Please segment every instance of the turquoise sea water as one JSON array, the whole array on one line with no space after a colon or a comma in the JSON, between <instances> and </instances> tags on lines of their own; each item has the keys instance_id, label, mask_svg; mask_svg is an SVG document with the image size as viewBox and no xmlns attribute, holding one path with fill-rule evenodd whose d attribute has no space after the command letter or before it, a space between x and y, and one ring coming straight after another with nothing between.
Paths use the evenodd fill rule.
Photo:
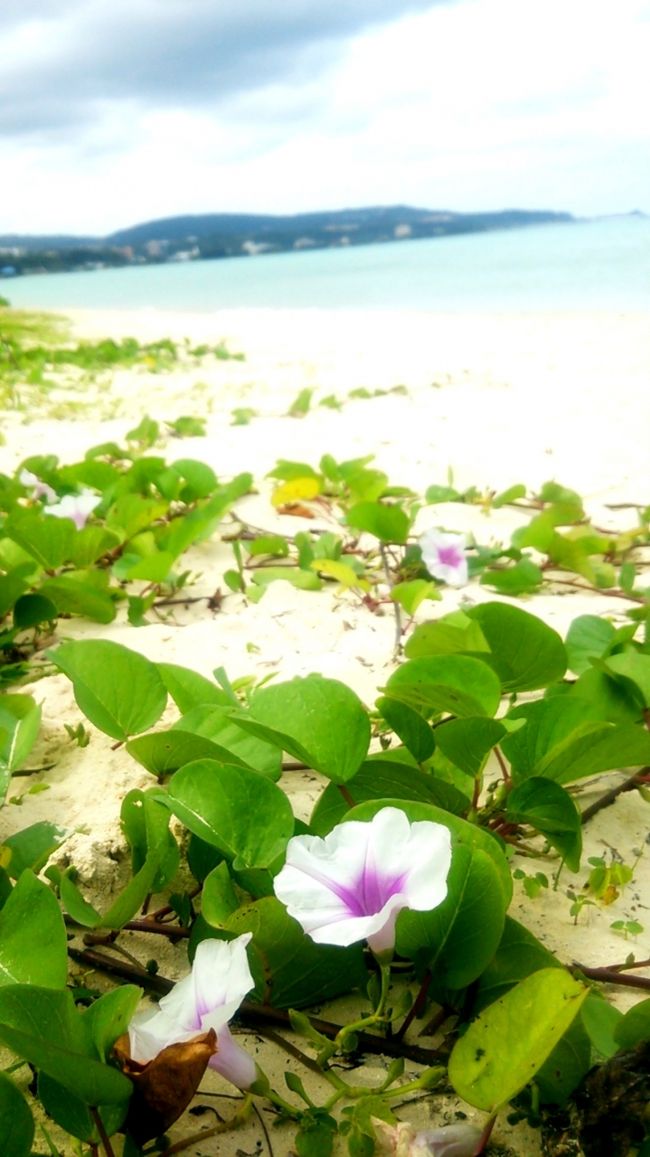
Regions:
<instances>
[{"instance_id":1,"label":"turquoise sea water","mask_svg":"<svg viewBox=\"0 0 650 1157\"><path fill-rule=\"evenodd\" d=\"M199 311L229 308L317 308L475 310L601 309L636 310L650 308L650 218L622 217L585 222L367 246L120 269L23 277L0 281L0 291L17 307L64 308L154 308Z\"/></svg>"}]
</instances>

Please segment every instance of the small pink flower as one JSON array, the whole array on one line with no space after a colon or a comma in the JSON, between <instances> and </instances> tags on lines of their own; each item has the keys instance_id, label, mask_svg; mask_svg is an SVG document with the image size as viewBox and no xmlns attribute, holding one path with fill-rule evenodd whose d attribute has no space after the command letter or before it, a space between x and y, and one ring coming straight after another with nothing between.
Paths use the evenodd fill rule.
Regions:
<instances>
[{"instance_id":1,"label":"small pink flower","mask_svg":"<svg viewBox=\"0 0 650 1157\"><path fill-rule=\"evenodd\" d=\"M349 821L336 826L325 838L302 835L291 838L287 847L286 862L274 882L275 894L314 942L346 946L365 939L375 953L389 952L394 948L396 918L403 908L428 911L442 903L447 893L447 878L451 861L451 840L449 830L443 825L430 821L410 822L404 812L394 807L384 807L369 822Z\"/></svg>"},{"instance_id":2,"label":"small pink flower","mask_svg":"<svg viewBox=\"0 0 650 1157\"><path fill-rule=\"evenodd\" d=\"M465 586L468 581L468 566L465 550L467 543L464 535L444 532L433 527L421 535L418 541L425 566L432 577L455 587Z\"/></svg>"},{"instance_id":3,"label":"small pink flower","mask_svg":"<svg viewBox=\"0 0 650 1157\"><path fill-rule=\"evenodd\" d=\"M167 1046L189 1040L214 1027L217 1034L217 1051L208 1064L240 1089L248 1089L258 1077L255 1061L232 1039L228 1023L254 984L245 948L253 937L247 933L230 942L209 939L199 942L191 972L174 986L170 993L161 999L157 1008L136 1014L129 1025L130 1052L133 1060L143 1063L151 1060Z\"/></svg>"},{"instance_id":4,"label":"small pink flower","mask_svg":"<svg viewBox=\"0 0 650 1157\"><path fill-rule=\"evenodd\" d=\"M81 493L64 495L58 503L44 507L44 513L62 519L66 518L72 520L79 531L84 527L89 516L92 512L101 502L101 497L93 494L88 490Z\"/></svg>"}]
</instances>

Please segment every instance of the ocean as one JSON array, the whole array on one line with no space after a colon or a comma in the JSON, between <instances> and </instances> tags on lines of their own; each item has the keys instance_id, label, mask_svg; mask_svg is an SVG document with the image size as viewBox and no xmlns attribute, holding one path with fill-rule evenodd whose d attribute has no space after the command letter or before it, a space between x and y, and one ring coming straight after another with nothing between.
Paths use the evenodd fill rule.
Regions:
<instances>
[{"instance_id":1,"label":"ocean","mask_svg":"<svg viewBox=\"0 0 650 1157\"><path fill-rule=\"evenodd\" d=\"M353 247L114 269L0 279L0 292L16 307L62 310L68 308L197 310L254 308L389 309L458 311L609 310L632 311L650 309L650 218L627 216L589 221Z\"/></svg>"}]
</instances>

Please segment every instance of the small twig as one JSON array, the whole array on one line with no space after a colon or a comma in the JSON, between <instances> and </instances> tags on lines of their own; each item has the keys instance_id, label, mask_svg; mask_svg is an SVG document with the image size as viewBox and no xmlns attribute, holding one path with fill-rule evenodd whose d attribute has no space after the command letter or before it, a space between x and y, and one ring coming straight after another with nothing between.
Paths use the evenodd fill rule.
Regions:
<instances>
[{"instance_id":1,"label":"small twig","mask_svg":"<svg viewBox=\"0 0 650 1157\"><path fill-rule=\"evenodd\" d=\"M179 924L171 924L149 918L133 919L122 926L124 930L135 931L162 935L171 939L176 939L189 938L190 934L189 928Z\"/></svg>"},{"instance_id":2,"label":"small twig","mask_svg":"<svg viewBox=\"0 0 650 1157\"><path fill-rule=\"evenodd\" d=\"M319 1076L323 1076L323 1070L316 1060L310 1057L282 1036L272 1028L267 1025L258 1026L258 1032L266 1039L272 1042L295 1059L301 1064L308 1068Z\"/></svg>"},{"instance_id":3,"label":"small twig","mask_svg":"<svg viewBox=\"0 0 650 1157\"><path fill-rule=\"evenodd\" d=\"M650 991L650 977L628 976L623 974L618 966L612 967L590 967L574 961L572 967L586 978L600 982L625 987L635 988Z\"/></svg>"},{"instance_id":4,"label":"small twig","mask_svg":"<svg viewBox=\"0 0 650 1157\"><path fill-rule=\"evenodd\" d=\"M563 579L555 577L551 577L547 576L548 581L553 585L559 585L569 587L581 593L596 593L621 599L641 605L645 605L646 599L642 596L638 596L624 591L617 588L606 588L602 589L573 580ZM554 564L550 563L547 568L542 567L542 570L550 569L554 569Z\"/></svg>"},{"instance_id":5,"label":"small twig","mask_svg":"<svg viewBox=\"0 0 650 1157\"><path fill-rule=\"evenodd\" d=\"M601 810L611 805L616 799L621 794L634 789L639 786L640 779L650 773L650 767L644 767L626 779L621 783L610 789L585 809L581 814L581 823L584 825L596 814Z\"/></svg>"},{"instance_id":6,"label":"small twig","mask_svg":"<svg viewBox=\"0 0 650 1157\"><path fill-rule=\"evenodd\" d=\"M254 1101L253 1103L253 1111L258 1119L265 1138L269 1153L269 1157L274 1157L274 1152L269 1132L266 1124L258 1106Z\"/></svg>"}]
</instances>

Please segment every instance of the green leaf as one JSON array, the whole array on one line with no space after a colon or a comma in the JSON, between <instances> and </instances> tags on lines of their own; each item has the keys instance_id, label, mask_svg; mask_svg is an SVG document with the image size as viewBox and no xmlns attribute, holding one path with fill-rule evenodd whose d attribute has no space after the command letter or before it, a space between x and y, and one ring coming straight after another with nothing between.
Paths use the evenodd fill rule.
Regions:
<instances>
[{"instance_id":1,"label":"green leaf","mask_svg":"<svg viewBox=\"0 0 650 1157\"><path fill-rule=\"evenodd\" d=\"M384 690L390 696L428 715L445 712L464 717L478 715L494 716L502 697L499 680L489 666L477 659L453 654L412 659L401 665L389 679Z\"/></svg>"},{"instance_id":2,"label":"green leaf","mask_svg":"<svg viewBox=\"0 0 650 1157\"><path fill-rule=\"evenodd\" d=\"M650 735L639 726L627 724L617 725L599 721L593 718L594 710L589 701L570 695L521 705L508 714L510 719L526 719L526 725L503 740L502 749L511 763L513 778L517 781L536 775L564 784L614 768L644 765L650 761Z\"/></svg>"},{"instance_id":3,"label":"green leaf","mask_svg":"<svg viewBox=\"0 0 650 1157\"><path fill-rule=\"evenodd\" d=\"M103 1064L93 1058L92 1045L87 1039L81 1019L69 990L41 988L31 984L0 987L0 1040L18 1055L52 1077L86 1104L92 1106L125 1102L131 1097L132 1083L116 1069Z\"/></svg>"},{"instance_id":4,"label":"green leaf","mask_svg":"<svg viewBox=\"0 0 650 1157\"><path fill-rule=\"evenodd\" d=\"M643 654L637 651L629 649L622 653L609 656L604 662L604 667L607 672L615 681L623 683L625 688L632 691L639 705L643 709L650 707L650 654Z\"/></svg>"},{"instance_id":5,"label":"green leaf","mask_svg":"<svg viewBox=\"0 0 650 1157\"><path fill-rule=\"evenodd\" d=\"M242 764L273 780L279 780L281 773L281 750L275 742L268 742L239 726L238 717L233 717L232 708L205 705L195 708L183 716L172 728L172 733L178 729L210 741L216 750L210 757L227 763Z\"/></svg>"},{"instance_id":6,"label":"green leaf","mask_svg":"<svg viewBox=\"0 0 650 1157\"><path fill-rule=\"evenodd\" d=\"M127 751L145 768L160 779L174 772L187 763L200 759L228 760L229 754L226 749L206 738L189 731L174 728L168 731L152 733L136 737L127 743ZM233 757L231 762L240 762Z\"/></svg>"},{"instance_id":7,"label":"green leaf","mask_svg":"<svg viewBox=\"0 0 650 1157\"><path fill-rule=\"evenodd\" d=\"M252 582L261 587L265 587L276 581L286 581L298 589L315 591L322 589L322 582L318 575L312 571L290 566L266 566L255 569L252 573Z\"/></svg>"},{"instance_id":8,"label":"green leaf","mask_svg":"<svg viewBox=\"0 0 650 1157\"><path fill-rule=\"evenodd\" d=\"M57 616L57 609L53 602L39 593L24 595L17 599L13 609L13 625L18 630L27 630L44 623L52 622Z\"/></svg>"},{"instance_id":9,"label":"green leaf","mask_svg":"<svg viewBox=\"0 0 650 1157\"><path fill-rule=\"evenodd\" d=\"M32 572L32 568L36 570L32 563L28 563L21 566L15 566L6 574L0 574L0 620L12 609L28 587L26 579ZM5 566L4 560L0 559L0 565Z\"/></svg>"},{"instance_id":10,"label":"green leaf","mask_svg":"<svg viewBox=\"0 0 650 1157\"><path fill-rule=\"evenodd\" d=\"M435 583L424 579L415 579L396 583L392 588L390 594L392 599L404 609L408 615L413 615L424 600L439 601L442 597Z\"/></svg>"},{"instance_id":11,"label":"green leaf","mask_svg":"<svg viewBox=\"0 0 650 1157\"><path fill-rule=\"evenodd\" d=\"M580 813L571 796L558 784L542 777L530 777L514 787L507 798L506 814L509 821L518 824L528 824L545 836L551 846L558 851L573 872L579 871L582 846L582 830Z\"/></svg>"},{"instance_id":12,"label":"green leaf","mask_svg":"<svg viewBox=\"0 0 650 1157\"><path fill-rule=\"evenodd\" d=\"M461 814L467 810L468 800L452 786L405 762L401 763L377 755L364 762L356 775L346 785L346 793L357 805L369 800L386 799L413 800L432 804L450 813ZM330 783L319 796L309 821L310 832L317 835L325 835L343 819L350 806L342 796L337 785Z\"/></svg>"},{"instance_id":13,"label":"green leaf","mask_svg":"<svg viewBox=\"0 0 650 1157\"><path fill-rule=\"evenodd\" d=\"M88 618L95 622L108 623L114 620L116 612L114 600L108 588L109 579L107 573L103 571L82 570L68 572L46 580L41 584L40 592L53 602L59 614L74 614Z\"/></svg>"},{"instance_id":14,"label":"green leaf","mask_svg":"<svg viewBox=\"0 0 650 1157\"><path fill-rule=\"evenodd\" d=\"M405 654L410 659L446 654L469 653L475 656L482 652L489 653L490 648L479 625L471 620L464 611L456 611L435 620L417 625L405 645Z\"/></svg>"},{"instance_id":15,"label":"green leaf","mask_svg":"<svg viewBox=\"0 0 650 1157\"><path fill-rule=\"evenodd\" d=\"M540 969L561 966L557 959L533 934L511 917L506 916L503 934L497 951L479 979L475 1009L479 1011L502 995L518 982Z\"/></svg>"},{"instance_id":16,"label":"green leaf","mask_svg":"<svg viewBox=\"0 0 650 1157\"><path fill-rule=\"evenodd\" d=\"M39 821L6 838L3 846L11 852L11 858L6 867L11 878L18 879L27 868L38 874L54 851L62 844L69 834L66 830L48 821Z\"/></svg>"},{"instance_id":17,"label":"green leaf","mask_svg":"<svg viewBox=\"0 0 650 1157\"><path fill-rule=\"evenodd\" d=\"M153 793L146 793L134 788L123 799L120 811L121 825L131 850L132 871L135 876L144 867L148 856L160 843L163 847L160 869L153 883L151 890L155 892L163 891L175 876L180 864L180 854L175 838L169 829L170 815L165 805L157 799Z\"/></svg>"},{"instance_id":18,"label":"green leaf","mask_svg":"<svg viewBox=\"0 0 650 1157\"><path fill-rule=\"evenodd\" d=\"M114 739L123 740L152 726L160 717L167 701L167 692L155 665L141 655L117 643L107 640L84 640L64 643L48 654L54 664L72 680L76 702L90 721Z\"/></svg>"},{"instance_id":19,"label":"green leaf","mask_svg":"<svg viewBox=\"0 0 650 1157\"><path fill-rule=\"evenodd\" d=\"M519 499L526 497L526 485L521 484L514 484L505 490L494 496L491 501L491 505L493 509L497 509L515 502Z\"/></svg>"},{"instance_id":20,"label":"green leaf","mask_svg":"<svg viewBox=\"0 0 650 1157\"><path fill-rule=\"evenodd\" d=\"M617 1038L618 1031L622 1031L623 1014L596 991L591 991L584 1003L581 1010L581 1019L596 1052L605 1059L609 1059L618 1051L621 1046ZM647 1022L649 1031L645 1036L650 1036L650 1015ZM647 1000L648 1008L650 1013L650 1000Z\"/></svg>"},{"instance_id":21,"label":"green leaf","mask_svg":"<svg viewBox=\"0 0 650 1157\"><path fill-rule=\"evenodd\" d=\"M250 714L232 715L240 727L279 747L337 783L345 783L354 776L366 756L370 738L370 722L362 703L353 691L343 683L314 674L261 688L252 694L249 706Z\"/></svg>"},{"instance_id":22,"label":"green leaf","mask_svg":"<svg viewBox=\"0 0 650 1157\"><path fill-rule=\"evenodd\" d=\"M628 1010L617 1025L614 1032L615 1039L619 1048L624 1049L634 1048L637 1044L650 1039L650 998L642 1001Z\"/></svg>"},{"instance_id":23,"label":"green leaf","mask_svg":"<svg viewBox=\"0 0 650 1157\"><path fill-rule=\"evenodd\" d=\"M590 717L616 723L636 723L640 721L642 713L639 708L636 696L630 694L622 682L617 682L603 671L591 667L581 674L568 693L568 697L576 697L589 704Z\"/></svg>"},{"instance_id":24,"label":"green leaf","mask_svg":"<svg viewBox=\"0 0 650 1157\"><path fill-rule=\"evenodd\" d=\"M16 508L7 520L3 529L5 535L20 546L46 570L56 570L65 562L69 560L77 530L71 519L48 516L34 510Z\"/></svg>"},{"instance_id":25,"label":"green leaf","mask_svg":"<svg viewBox=\"0 0 650 1157\"><path fill-rule=\"evenodd\" d=\"M481 773L490 752L507 733L503 724L496 720L483 717L468 717L461 719L454 719L444 723L435 730L436 742L439 748L457 768L474 778Z\"/></svg>"},{"instance_id":26,"label":"green leaf","mask_svg":"<svg viewBox=\"0 0 650 1157\"><path fill-rule=\"evenodd\" d=\"M89 567L103 556L118 547L121 542L121 536L106 528L98 525L87 525L78 532L72 544L70 555L70 560L75 567L82 568Z\"/></svg>"},{"instance_id":27,"label":"green leaf","mask_svg":"<svg viewBox=\"0 0 650 1157\"><path fill-rule=\"evenodd\" d=\"M535 972L517 985L481 1013L455 1045L450 1056L448 1072L450 1081L458 1095L476 1108L493 1113L510 1101L531 1081L570 1026L589 990L572 978L568 972L556 967Z\"/></svg>"},{"instance_id":28,"label":"green leaf","mask_svg":"<svg viewBox=\"0 0 650 1157\"><path fill-rule=\"evenodd\" d=\"M2 695L0 699L0 767L11 774L22 766L37 739L41 718L41 709L31 695Z\"/></svg>"},{"instance_id":29,"label":"green leaf","mask_svg":"<svg viewBox=\"0 0 650 1157\"><path fill-rule=\"evenodd\" d=\"M367 973L361 944L346 948L316 944L304 932L298 922L288 915L283 905L274 897L266 897L236 910L227 922L227 930L238 935L246 931L253 932L253 940L249 949L249 957L255 984L253 999L277 1008L298 1008L308 1006L352 990L367 983Z\"/></svg>"},{"instance_id":30,"label":"green leaf","mask_svg":"<svg viewBox=\"0 0 650 1157\"><path fill-rule=\"evenodd\" d=\"M382 542L389 543L405 544L409 534L411 523L410 519L401 507L394 505L389 505L379 502L366 502L356 503L347 513L347 523L355 529L372 534Z\"/></svg>"},{"instance_id":31,"label":"green leaf","mask_svg":"<svg viewBox=\"0 0 650 1157\"><path fill-rule=\"evenodd\" d=\"M492 858L478 847L460 845L454 849L451 869L447 880L448 893L444 902L431 912L402 911L397 920L396 949L399 955L425 963L432 973L436 984L453 989L465 988L480 975L493 956L501 939L509 896L503 889L500 876Z\"/></svg>"},{"instance_id":32,"label":"green leaf","mask_svg":"<svg viewBox=\"0 0 650 1157\"><path fill-rule=\"evenodd\" d=\"M67 978L67 936L59 905L52 891L29 870L24 870L0 913L0 986L20 984L62 988Z\"/></svg>"},{"instance_id":33,"label":"green leaf","mask_svg":"<svg viewBox=\"0 0 650 1157\"><path fill-rule=\"evenodd\" d=\"M432 755L436 744L432 728L417 712L407 705L389 697L380 697L377 701L376 706L380 713L405 746L419 763L423 762Z\"/></svg>"},{"instance_id":34,"label":"green leaf","mask_svg":"<svg viewBox=\"0 0 650 1157\"><path fill-rule=\"evenodd\" d=\"M94 1048L98 1058L106 1063L110 1061L114 1044L119 1037L127 1032L129 1024L136 1010L143 992L142 988L131 984L127 984L105 993L91 1004L82 1014L83 1026Z\"/></svg>"},{"instance_id":35,"label":"green leaf","mask_svg":"<svg viewBox=\"0 0 650 1157\"><path fill-rule=\"evenodd\" d=\"M499 677L504 692L537 690L559 680L564 674L567 662L565 648L559 635L539 618L517 607L498 602L488 602L473 608L467 612L468 617L477 623L490 649L489 655L484 655L482 651L480 656L486 663L490 663Z\"/></svg>"},{"instance_id":36,"label":"green leaf","mask_svg":"<svg viewBox=\"0 0 650 1157\"><path fill-rule=\"evenodd\" d=\"M0 1133L6 1157L30 1157L35 1133L35 1127L31 1111L24 1097L9 1076L0 1071Z\"/></svg>"},{"instance_id":37,"label":"green leaf","mask_svg":"<svg viewBox=\"0 0 650 1157\"><path fill-rule=\"evenodd\" d=\"M218 763L212 760L200 760L187 765L176 772L169 784L169 807L194 834L215 847L228 859L233 861L234 869L269 867L281 856L293 832L294 820L289 801L282 791L268 780L247 768Z\"/></svg>"},{"instance_id":38,"label":"green leaf","mask_svg":"<svg viewBox=\"0 0 650 1157\"><path fill-rule=\"evenodd\" d=\"M157 668L161 678L168 692L181 712L185 714L195 707L207 704L218 706L227 706L232 704L229 696L211 680L190 669L179 665L166 663L157 663Z\"/></svg>"},{"instance_id":39,"label":"green leaf","mask_svg":"<svg viewBox=\"0 0 650 1157\"><path fill-rule=\"evenodd\" d=\"M165 809L160 807L155 800L143 794L141 800L148 823L147 834L147 851L141 867L103 915L84 899L76 885L70 877L69 870L62 875L59 886L62 902L71 917L82 926L94 928L103 927L118 930L134 917L149 893L153 891L163 864L170 851L169 817Z\"/></svg>"},{"instance_id":40,"label":"green leaf","mask_svg":"<svg viewBox=\"0 0 650 1157\"><path fill-rule=\"evenodd\" d=\"M239 907L239 900L235 891L227 866L225 862L221 862L207 874L203 882L203 889L201 895L201 914L208 924L216 928L223 928L228 919Z\"/></svg>"},{"instance_id":41,"label":"green leaf","mask_svg":"<svg viewBox=\"0 0 650 1157\"><path fill-rule=\"evenodd\" d=\"M603 656L607 651L616 634L615 628L608 620L595 615L586 614L577 617L571 623L566 638L566 646L569 669L578 676L591 668L591 658Z\"/></svg>"},{"instance_id":42,"label":"green leaf","mask_svg":"<svg viewBox=\"0 0 650 1157\"><path fill-rule=\"evenodd\" d=\"M524 558L513 564L505 567L493 567L484 571L480 579L481 585L488 587L502 594L513 596L532 593L539 589L543 582L543 574L540 568L528 558Z\"/></svg>"},{"instance_id":43,"label":"green leaf","mask_svg":"<svg viewBox=\"0 0 650 1157\"><path fill-rule=\"evenodd\" d=\"M590 1038L579 1016L573 1022L567 1031L554 1048L535 1076L535 1085L538 1091L540 1100L543 1104L565 1105L567 1099L592 1066L592 1055ZM592 996L590 993L581 1007L581 1015Z\"/></svg>"}]
</instances>

